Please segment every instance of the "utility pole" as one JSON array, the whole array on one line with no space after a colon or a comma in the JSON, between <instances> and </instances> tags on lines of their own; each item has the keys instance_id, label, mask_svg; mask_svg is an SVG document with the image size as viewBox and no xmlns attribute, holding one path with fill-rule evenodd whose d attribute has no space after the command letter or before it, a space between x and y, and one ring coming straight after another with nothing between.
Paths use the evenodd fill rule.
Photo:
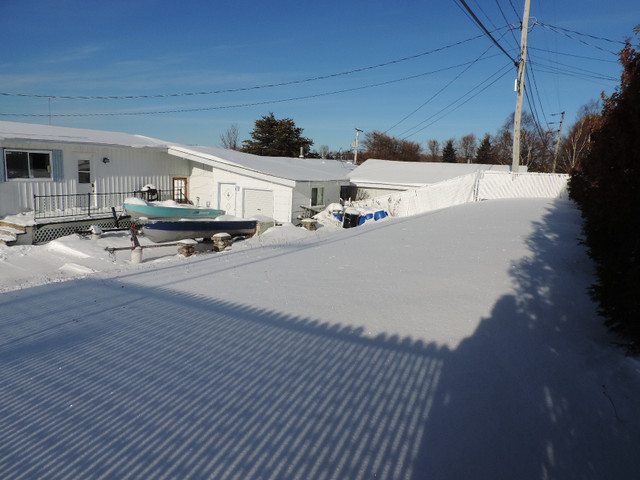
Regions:
<instances>
[{"instance_id":1,"label":"utility pole","mask_svg":"<svg viewBox=\"0 0 640 480\"><path fill-rule=\"evenodd\" d=\"M355 149L354 160L354 164L357 165L358 145L359 133L364 131L356 127L355 129L356 131Z\"/></svg>"},{"instance_id":2,"label":"utility pole","mask_svg":"<svg viewBox=\"0 0 640 480\"><path fill-rule=\"evenodd\" d=\"M560 125L558 132L558 136L555 148L554 158L553 162L552 173L555 173L557 162L558 151L561 138L563 123L565 114L564 110L561 114L561 118Z\"/></svg>"},{"instance_id":3,"label":"utility pole","mask_svg":"<svg viewBox=\"0 0 640 480\"><path fill-rule=\"evenodd\" d=\"M526 60L527 48L527 41L529 17L530 5L530 0L525 0L525 5L522 24L521 41L520 58L518 64L518 76L516 82L517 101L514 119L514 134L512 164L512 176L518 173L520 149L520 137L522 110L524 91L524 84Z\"/></svg>"}]
</instances>

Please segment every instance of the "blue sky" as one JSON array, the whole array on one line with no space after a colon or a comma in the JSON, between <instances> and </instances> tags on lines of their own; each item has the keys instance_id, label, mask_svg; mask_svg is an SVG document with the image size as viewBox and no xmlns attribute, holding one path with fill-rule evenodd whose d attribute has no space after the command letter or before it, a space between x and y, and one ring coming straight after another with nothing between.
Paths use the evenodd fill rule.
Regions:
<instances>
[{"instance_id":1,"label":"blue sky","mask_svg":"<svg viewBox=\"0 0 640 480\"><path fill-rule=\"evenodd\" d=\"M239 126L241 140L247 139L256 119L273 112L276 118L292 118L317 147L348 150L355 137L355 128L380 131L425 145L429 139L444 140L469 134L496 133L515 108L514 80L517 72L510 59L491 42L453 0L433 1L281 1L210 1L112 0L105 2L70 0L0 0L2 58L0 64L0 120L38 123L136 133L187 144L219 146L221 136L233 123ZM615 89L621 72L616 53L640 21L640 1L556 0L532 0L529 39L529 99L543 128L557 128L558 112L566 111L565 127L574 121L579 107ZM507 25L517 25L525 0L470 0L466 2L512 58L517 58L520 30L510 30ZM65 97L144 97L100 99L60 98Z\"/></svg>"}]
</instances>

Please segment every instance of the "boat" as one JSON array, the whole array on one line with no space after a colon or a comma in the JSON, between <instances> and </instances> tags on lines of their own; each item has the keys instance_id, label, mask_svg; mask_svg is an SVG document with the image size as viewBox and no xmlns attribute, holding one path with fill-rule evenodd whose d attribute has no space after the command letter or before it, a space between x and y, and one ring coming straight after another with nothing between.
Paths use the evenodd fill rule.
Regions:
<instances>
[{"instance_id":1,"label":"boat","mask_svg":"<svg viewBox=\"0 0 640 480\"><path fill-rule=\"evenodd\" d=\"M166 219L158 219L146 220L139 226L143 236L156 243L174 242L185 239L210 238L219 233L226 233L232 236L250 236L256 233L258 220L230 219L231 220L220 219Z\"/></svg>"},{"instance_id":2,"label":"boat","mask_svg":"<svg viewBox=\"0 0 640 480\"><path fill-rule=\"evenodd\" d=\"M223 210L196 207L188 204L179 204L173 201L154 202L150 202L134 198L127 198L124 202L124 207L126 214L130 216L134 221L143 218L153 219L154 218L214 218L226 214Z\"/></svg>"}]
</instances>

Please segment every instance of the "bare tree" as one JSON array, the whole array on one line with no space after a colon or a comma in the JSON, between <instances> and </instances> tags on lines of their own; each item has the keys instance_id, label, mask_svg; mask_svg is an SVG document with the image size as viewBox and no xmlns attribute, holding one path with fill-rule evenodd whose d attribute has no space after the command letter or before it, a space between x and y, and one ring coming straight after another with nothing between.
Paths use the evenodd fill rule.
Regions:
<instances>
[{"instance_id":1,"label":"bare tree","mask_svg":"<svg viewBox=\"0 0 640 480\"><path fill-rule=\"evenodd\" d=\"M563 139L560 162L562 170L569 173L579 168L583 160L588 154L590 149L591 135L592 131L597 127L601 119L599 114L600 106L596 100L580 108L578 115L578 119L570 129L567 137Z\"/></svg>"},{"instance_id":2,"label":"bare tree","mask_svg":"<svg viewBox=\"0 0 640 480\"><path fill-rule=\"evenodd\" d=\"M475 134L471 133L464 136L460 139L458 147L461 156L469 163L474 156L477 146L477 140Z\"/></svg>"},{"instance_id":3,"label":"bare tree","mask_svg":"<svg viewBox=\"0 0 640 480\"><path fill-rule=\"evenodd\" d=\"M322 159L326 159L328 156L330 151L330 147L326 145L322 145L318 148L318 152Z\"/></svg>"},{"instance_id":4,"label":"bare tree","mask_svg":"<svg viewBox=\"0 0 640 480\"><path fill-rule=\"evenodd\" d=\"M428 148L430 152L430 158L432 162L434 162L438 160L440 148L440 145L438 141L434 139L430 139L428 142Z\"/></svg>"},{"instance_id":5,"label":"bare tree","mask_svg":"<svg viewBox=\"0 0 640 480\"><path fill-rule=\"evenodd\" d=\"M233 150L238 150L239 128L237 124L232 124L225 133L220 136L220 139L222 148Z\"/></svg>"},{"instance_id":6,"label":"bare tree","mask_svg":"<svg viewBox=\"0 0 640 480\"><path fill-rule=\"evenodd\" d=\"M527 167L529 171L543 172L548 170L549 161L553 154L552 150L553 142L553 133L549 131L543 131L537 126L533 115L527 112L523 112L522 116L519 161L520 165ZM513 132L513 122L514 114L511 114L507 119L494 138L494 151L496 161L500 164L512 164Z\"/></svg>"},{"instance_id":7,"label":"bare tree","mask_svg":"<svg viewBox=\"0 0 640 480\"><path fill-rule=\"evenodd\" d=\"M401 161L423 161L422 148L418 143L397 139L377 131L366 132L362 145L362 158L366 160L370 158Z\"/></svg>"},{"instance_id":8,"label":"bare tree","mask_svg":"<svg viewBox=\"0 0 640 480\"><path fill-rule=\"evenodd\" d=\"M494 138L494 159L497 164L506 165L510 165L512 161L513 136L511 130L507 128L501 128Z\"/></svg>"}]
</instances>

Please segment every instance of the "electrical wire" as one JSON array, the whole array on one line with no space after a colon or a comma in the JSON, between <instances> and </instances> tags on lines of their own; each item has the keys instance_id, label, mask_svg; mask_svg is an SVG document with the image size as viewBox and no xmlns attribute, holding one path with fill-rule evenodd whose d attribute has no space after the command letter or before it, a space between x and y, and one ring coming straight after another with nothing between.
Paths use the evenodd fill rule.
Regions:
<instances>
[{"instance_id":1,"label":"electrical wire","mask_svg":"<svg viewBox=\"0 0 640 480\"><path fill-rule=\"evenodd\" d=\"M557 66L537 62L538 67L542 67L537 70L547 73L552 73L579 78L596 80L613 81L617 81L616 77L607 76L602 74L577 67L570 67L564 64L565 70L561 69Z\"/></svg>"},{"instance_id":2,"label":"electrical wire","mask_svg":"<svg viewBox=\"0 0 640 480\"><path fill-rule=\"evenodd\" d=\"M471 62L468 66L436 92L429 98L419 106L400 120L383 132L385 134L412 116L429 103L441 93L451 85L467 71L476 63L481 60L483 56L493 48L493 45L490 45L487 49L480 54L475 60ZM500 38L501 39L506 33L505 31Z\"/></svg>"},{"instance_id":3,"label":"electrical wire","mask_svg":"<svg viewBox=\"0 0 640 480\"><path fill-rule=\"evenodd\" d=\"M507 18L498 0L495 0L497 6L506 24L510 26L510 23ZM515 43L518 47L519 49L519 42L512 29L510 28L509 27L510 32Z\"/></svg>"},{"instance_id":4,"label":"electrical wire","mask_svg":"<svg viewBox=\"0 0 640 480\"><path fill-rule=\"evenodd\" d=\"M387 85L400 82L414 79L462 67L476 62L477 60L467 62L431 71L377 83L370 84L344 89L302 96L248 103L227 105L163 110L131 112L78 113L62 114L32 114L10 113L0 113L0 117L9 117L13 116L22 117L95 117L128 116L153 115L179 113L186 113L230 109L281 103L303 100L333 95ZM484 59L492 58L495 56L489 56Z\"/></svg>"},{"instance_id":5,"label":"electrical wire","mask_svg":"<svg viewBox=\"0 0 640 480\"><path fill-rule=\"evenodd\" d=\"M586 34L581 34L577 32L571 30L563 29L546 24L536 20L536 24L540 25L545 28L554 32L565 36L588 46L595 48L604 52L609 53L614 55L618 55L618 53L598 46L590 43L566 33L566 31L579 34L585 36L614 43L620 43L624 45L624 42L619 42L612 40L594 36Z\"/></svg>"},{"instance_id":6,"label":"electrical wire","mask_svg":"<svg viewBox=\"0 0 640 480\"><path fill-rule=\"evenodd\" d=\"M496 26L488 15L484 10L481 5L477 0L473 0L476 7L480 10L491 26L494 30L497 28ZM509 23L507 22L506 22L507 24Z\"/></svg>"},{"instance_id":7,"label":"electrical wire","mask_svg":"<svg viewBox=\"0 0 640 480\"><path fill-rule=\"evenodd\" d=\"M549 123L544 112L542 98L541 100L540 91L538 87L534 69L533 67L535 63L530 54L529 59L529 68L527 74L528 78L530 73L529 85L532 86L537 98L538 102L540 106L540 111L542 112L542 116L547 127L549 130ZM538 124L540 121L538 117Z\"/></svg>"},{"instance_id":8,"label":"electrical wire","mask_svg":"<svg viewBox=\"0 0 640 480\"><path fill-rule=\"evenodd\" d=\"M511 72L508 69L501 75L483 88L448 112L445 113L438 118L416 131L408 135L403 138L404 139L408 138L422 131L441 120L461 107L477 96L485 90L504 77Z\"/></svg>"},{"instance_id":9,"label":"electrical wire","mask_svg":"<svg viewBox=\"0 0 640 480\"><path fill-rule=\"evenodd\" d=\"M616 60L611 60L600 58L593 57L561 52L538 48L529 46L528 48L529 52L530 50L548 53L551 53L555 55L567 56L570 57L584 59L594 61L609 63L617 64L619 62Z\"/></svg>"},{"instance_id":10,"label":"electrical wire","mask_svg":"<svg viewBox=\"0 0 640 480\"><path fill-rule=\"evenodd\" d=\"M542 26L551 28L562 31L569 32L582 36L588 37L596 40L600 40L615 44L625 45L624 41L610 39L603 37L584 33L573 30L542 23L543 22L536 22Z\"/></svg>"},{"instance_id":11,"label":"electrical wire","mask_svg":"<svg viewBox=\"0 0 640 480\"><path fill-rule=\"evenodd\" d=\"M96 96L31 94L0 92L0 96L43 98L73 100L118 100L141 99L151 99L175 97L200 96L251 91L255 90L302 84L320 80L324 80L344 76L371 70L400 63L436 53L455 47L459 46L482 37L484 35L477 35L461 41L417 54L381 63L341 72L307 78L285 82L238 88L196 92L188 92L148 95L128 95L120 96L116 95Z\"/></svg>"},{"instance_id":12,"label":"electrical wire","mask_svg":"<svg viewBox=\"0 0 640 480\"><path fill-rule=\"evenodd\" d=\"M529 110L532 116L535 128L541 140L543 136L542 129L540 125L540 121L538 112L537 107L534 100L531 99L531 93L530 95L529 90L525 87L524 91L526 100L529 106ZM530 80L529 83L530 85Z\"/></svg>"},{"instance_id":13,"label":"electrical wire","mask_svg":"<svg viewBox=\"0 0 640 480\"><path fill-rule=\"evenodd\" d=\"M434 123L435 123L454 111L481 93L506 75L511 72L511 67L513 66L507 64L468 91L446 106L426 119L400 134L404 139L408 138L423 130ZM474 94L451 110L432 122L412 133L408 133L416 128L435 117L471 94L475 90L481 87L485 83L490 82ZM491 80L493 77L497 77L495 79Z\"/></svg>"},{"instance_id":14,"label":"electrical wire","mask_svg":"<svg viewBox=\"0 0 640 480\"><path fill-rule=\"evenodd\" d=\"M518 62L512 58L509 54L495 39L482 23L477 17L474 12L470 9L465 0L458 0L465 8L473 18L475 22L481 29L493 42L512 62L517 68Z\"/></svg>"}]
</instances>

